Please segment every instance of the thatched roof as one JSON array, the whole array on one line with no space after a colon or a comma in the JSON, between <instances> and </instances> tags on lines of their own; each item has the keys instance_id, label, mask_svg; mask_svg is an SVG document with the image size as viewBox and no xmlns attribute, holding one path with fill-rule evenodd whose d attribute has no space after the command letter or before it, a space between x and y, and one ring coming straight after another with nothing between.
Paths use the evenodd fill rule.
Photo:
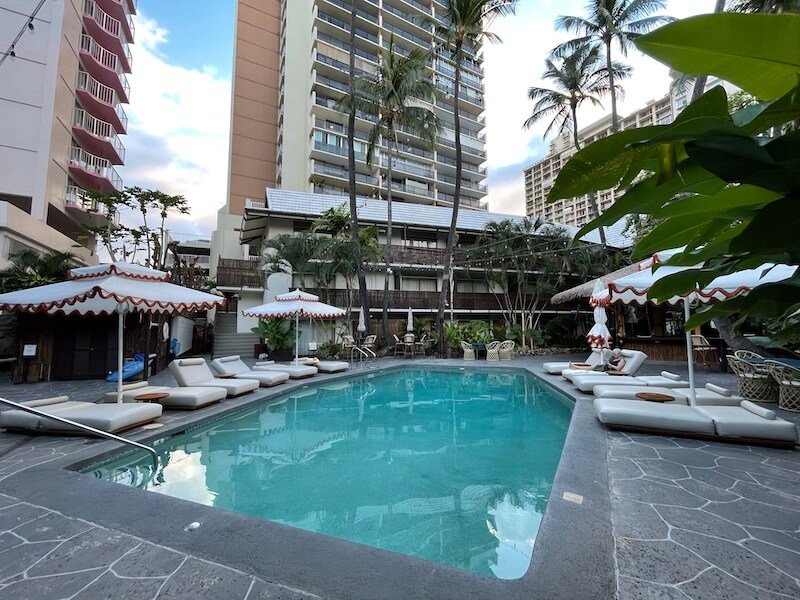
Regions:
<instances>
[{"instance_id":1,"label":"thatched roof","mask_svg":"<svg viewBox=\"0 0 800 600\"><path fill-rule=\"evenodd\" d=\"M639 271L639 263L634 263L618 270L580 285L559 293L552 297L551 304L556 305L578 300L591 298L597 280L606 285L612 281Z\"/></svg>"}]
</instances>

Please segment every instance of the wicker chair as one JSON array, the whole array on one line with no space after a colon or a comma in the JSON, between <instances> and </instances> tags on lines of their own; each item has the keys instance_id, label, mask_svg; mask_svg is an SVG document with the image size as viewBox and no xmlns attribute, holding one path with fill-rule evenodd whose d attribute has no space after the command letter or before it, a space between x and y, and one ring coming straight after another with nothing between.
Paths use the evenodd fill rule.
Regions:
<instances>
[{"instance_id":1,"label":"wicker chair","mask_svg":"<svg viewBox=\"0 0 800 600\"><path fill-rule=\"evenodd\" d=\"M411 333L407 333L403 336L404 356L409 355L413 358L414 354L416 338L415 334Z\"/></svg>"},{"instance_id":2,"label":"wicker chair","mask_svg":"<svg viewBox=\"0 0 800 600\"><path fill-rule=\"evenodd\" d=\"M705 336L696 334L691 336L693 356L696 360L698 357L703 364L706 371L710 371L710 365L712 361L718 363L716 348L709 343Z\"/></svg>"},{"instance_id":3,"label":"wicker chair","mask_svg":"<svg viewBox=\"0 0 800 600\"><path fill-rule=\"evenodd\" d=\"M461 346L464 354L463 359L472 361L476 360L476 357L474 349L472 345L466 342L462 341Z\"/></svg>"},{"instance_id":4,"label":"wicker chair","mask_svg":"<svg viewBox=\"0 0 800 600\"><path fill-rule=\"evenodd\" d=\"M500 348L501 342L497 341L493 341L486 345L486 360L489 361L496 362L500 360Z\"/></svg>"},{"instance_id":5,"label":"wicker chair","mask_svg":"<svg viewBox=\"0 0 800 600\"><path fill-rule=\"evenodd\" d=\"M421 336L420 341L415 341L414 345L414 349L415 353L419 353L421 355L425 356L426 347L428 343L428 334L426 333Z\"/></svg>"},{"instance_id":6,"label":"wicker chair","mask_svg":"<svg viewBox=\"0 0 800 600\"><path fill-rule=\"evenodd\" d=\"M377 335L372 334L367 336L361 346L362 347L374 351L375 349L377 339Z\"/></svg>"},{"instance_id":7,"label":"wicker chair","mask_svg":"<svg viewBox=\"0 0 800 600\"><path fill-rule=\"evenodd\" d=\"M800 412L800 370L781 363L776 361L767 361L766 365L770 373L778 386L779 392L779 406L783 409L796 412Z\"/></svg>"},{"instance_id":8,"label":"wicker chair","mask_svg":"<svg viewBox=\"0 0 800 600\"><path fill-rule=\"evenodd\" d=\"M739 395L745 398L761 402L776 402L778 398L778 391L777 384L770 374L768 367L761 365L755 365L735 356L727 356L729 364L738 377L739 387Z\"/></svg>"},{"instance_id":9,"label":"wicker chair","mask_svg":"<svg viewBox=\"0 0 800 600\"><path fill-rule=\"evenodd\" d=\"M393 334L394 342L394 355L396 356L399 354L405 354L406 348L406 344L398 338L398 336Z\"/></svg>"},{"instance_id":10,"label":"wicker chair","mask_svg":"<svg viewBox=\"0 0 800 600\"><path fill-rule=\"evenodd\" d=\"M735 357L743 360L754 359L763 359L763 356L755 352L748 350L738 350L733 353Z\"/></svg>"},{"instance_id":11,"label":"wicker chair","mask_svg":"<svg viewBox=\"0 0 800 600\"><path fill-rule=\"evenodd\" d=\"M514 352L516 346L515 342L510 340L502 341L499 347L499 356L500 360L510 360L513 358Z\"/></svg>"}]
</instances>

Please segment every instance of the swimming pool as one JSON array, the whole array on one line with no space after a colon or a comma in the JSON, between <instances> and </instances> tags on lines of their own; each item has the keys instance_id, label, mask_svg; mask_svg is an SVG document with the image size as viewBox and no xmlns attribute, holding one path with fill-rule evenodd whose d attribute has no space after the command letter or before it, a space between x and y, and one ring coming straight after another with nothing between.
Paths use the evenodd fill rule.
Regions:
<instances>
[{"instance_id":1,"label":"swimming pool","mask_svg":"<svg viewBox=\"0 0 800 600\"><path fill-rule=\"evenodd\" d=\"M163 439L155 445L162 460L161 485L153 485L152 463L146 453L128 454L86 470L104 479L450 565L502 579L520 578L527 571L572 414L572 401L524 371L403 368L312 384L203 426Z\"/></svg>"}]
</instances>

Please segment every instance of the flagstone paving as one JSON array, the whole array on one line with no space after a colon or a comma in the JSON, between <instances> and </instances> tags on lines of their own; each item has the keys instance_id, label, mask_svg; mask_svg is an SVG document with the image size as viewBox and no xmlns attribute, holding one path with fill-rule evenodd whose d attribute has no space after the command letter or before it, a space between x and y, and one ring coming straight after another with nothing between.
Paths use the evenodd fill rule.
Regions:
<instances>
[{"instance_id":1,"label":"flagstone paving","mask_svg":"<svg viewBox=\"0 0 800 600\"><path fill-rule=\"evenodd\" d=\"M611 519L615 548L619 600L662 599L759 599L800 598L800 452L606 431ZM247 599L302 599L316 596L269 582L249 574L48 509L44 498L39 506L2 494L4 478L105 442L88 438L31 436L0 432L0 598L31 599L65 598L85 600L102 598ZM0 383L0 396L20 400L66 393L82 399L97 399L115 386L102 382L55 382L17 387ZM735 381L731 375L701 372L697 374L699 386L707 382L733 387ZM582 395L555 376L545 380L574 396L578 403L591 402L591 396ZM171 412L159 419L166 424L196 419L196 414ZM513 361L539 374L543 358L524 358ZM150 381L175 385L169 373L164 371ZM658 374L667 364L646 364L644 374ZM780 416L799 422L800 415L779 411ZM671 363L668 369L685 374L685 368ZM227 408L249 400L226 400ZM379 366L400 361L378 361Z\"/></svg>"}]
</instances>

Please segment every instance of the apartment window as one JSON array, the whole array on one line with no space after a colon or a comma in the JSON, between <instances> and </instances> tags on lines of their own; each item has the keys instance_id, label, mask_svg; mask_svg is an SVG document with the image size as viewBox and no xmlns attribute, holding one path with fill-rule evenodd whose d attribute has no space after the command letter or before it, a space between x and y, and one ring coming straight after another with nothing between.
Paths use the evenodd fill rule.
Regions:
<instances>
[{"instance_id":1,"label":"apartment window","mask_svg":"<svg viewBox=\"0 0 800 600\"><path fill-rule=\"evenodd\" d=\"M486 282L474 281L456 281L456 291L460 293L488 293L489 291L488 285Z\"/></svg>"},{"instance_id":2,"label":"apartment window","mask_svg":"<svg viewBox=\"0 0 800 600\"><path fill-rule=\"evenodd\" d=\"M419 292L437 292L437 278L406 277L401 278L401 290Z\"/></svg>"},{"instance_id":3,"label":"apartment window","mask_svg":"<svg viewBox=\"0 0 800 600\"><path fill-rule=\"evenodd\" d=\"M416 231L414 232L409 232L404 240L404 245L411 247L426 248L437 248L436 232Z\"/></svg>"}]
</instances>

